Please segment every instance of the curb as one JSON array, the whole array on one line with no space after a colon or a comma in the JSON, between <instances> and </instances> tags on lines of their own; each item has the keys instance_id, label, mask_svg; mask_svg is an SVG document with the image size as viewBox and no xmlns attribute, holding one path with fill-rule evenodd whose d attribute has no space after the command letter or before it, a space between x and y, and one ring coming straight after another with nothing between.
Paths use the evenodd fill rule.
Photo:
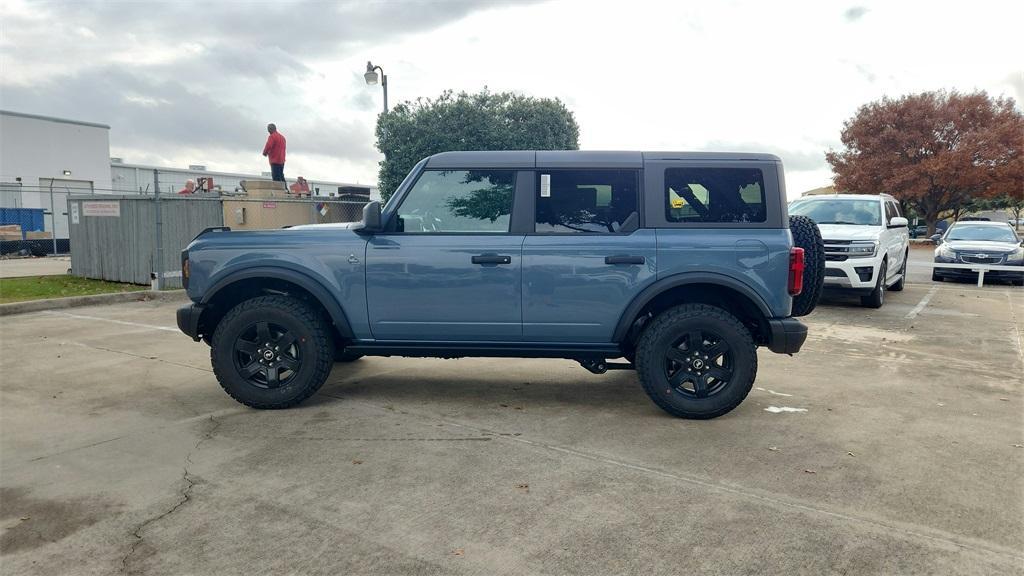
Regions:
<instances>
[{"instance_id":1,"label":"curb","mask_svg":"<svg viewBox=\"0 0 1024 576\"><path fill-rule=\"evenodd\" d=\"M185 290L158 291L140 290L141 291L113 293L50 299L44 299L4 304L0 304L0 316L4 316L49 310L62 309L93 305L111 304L157 300L166 301L187 301Z\"/></svg>"}]
</instances>

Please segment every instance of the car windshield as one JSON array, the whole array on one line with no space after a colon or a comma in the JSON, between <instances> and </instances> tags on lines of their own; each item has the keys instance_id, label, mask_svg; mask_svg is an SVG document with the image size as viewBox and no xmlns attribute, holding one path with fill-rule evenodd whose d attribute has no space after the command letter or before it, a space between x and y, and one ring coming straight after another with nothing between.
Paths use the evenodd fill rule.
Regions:
<instances>
[{"instance_id":1,"label":"car windshield","mask_svg":"<svg viewBox=\"0 0 1024 576\"><path fill-rule=\"evenodd\" d=\"M881 217L880 202L876 199L863 199L821 198L823 199L813 199L799 200L790 205L789 210L790 214L807 216L818 224L839 224L877 226L881 226Z\"/></svg>"},{"instance_id":2,"label":"car windshield","mask_svg":"<svg viewBox=\"0 0 1024 576\"><path fill-rule=\"evenodd\" d=\"M1014 233L1009 227L995 226L965 225L956 225L950 229L947 235L946 241L984 241L1017 243L1018 241Z\"/></svg>"}]
</instances>

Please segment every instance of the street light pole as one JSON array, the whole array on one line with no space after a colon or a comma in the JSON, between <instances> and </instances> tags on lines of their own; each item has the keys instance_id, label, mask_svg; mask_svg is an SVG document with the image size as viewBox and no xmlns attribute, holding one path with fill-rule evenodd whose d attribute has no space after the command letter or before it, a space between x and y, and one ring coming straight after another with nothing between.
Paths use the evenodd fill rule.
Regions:
<instances>
[{"instance_id":1,"label":"street light pole","mask_svg":"<svg viewBox=\"0 0 1024 576\"><path fill-rule=\"evenodd\" d=\"M373 65L372 62L368 61L364 78L368 85L376 85L379 81L383 90L383 98L384 112L388 112L387 95L387 77L380 66ZM378 75L377 71L381 73Z\"/></svg>"}]
</instances>

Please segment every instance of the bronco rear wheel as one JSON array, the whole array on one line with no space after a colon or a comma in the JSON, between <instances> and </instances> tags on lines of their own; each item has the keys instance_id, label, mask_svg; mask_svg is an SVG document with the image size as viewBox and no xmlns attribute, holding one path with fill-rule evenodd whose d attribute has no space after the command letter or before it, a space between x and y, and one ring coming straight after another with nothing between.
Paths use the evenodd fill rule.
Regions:
<instances>
[{"instance_id":1,"label":"bronco rear wheel","mask_svg":"<svg viewBox=\"0 0 1024 576\"><path fill-rule=\"evenodd\" d=\"M823 287L825 271L825 257L824 244L818 227L814 221L805 216L794 215L789 217L790 230L795 246L803 249L805 262L802 292L793 298L791 316L804 316L812 312L819 300Z\"/></svg>"},{"instance_id":2,"label":"bronco rear wheel","mask_svg":"<svg viewBox=\"0 0 1024 576\"><path fill-rule=\"evenodd\" d=\"M315 393L323 384L330 372L333 361L333 347L330 332L323 318L302 301L285 296L264 296L245 301L231 309L219 323L212 339L211 359L215 375L226 392L240 403L259 409L279 409L296 405Z\"/></svg>"},{"instance_id":3,"label":"bronco rear wheel","mask_svg":"<svg viewBox=\"0 0 1024 576\"><path fill-rule=\"evenodd\" d=\"M750 392L757 370L756 347L749 331L733 316L721 308L700 304L673 307L657 316L642 333L636 349L637 372L643 388L656 405L674 416L693 419L708 419L723 415L738 406Z\"/></svg>"}]
</instances>

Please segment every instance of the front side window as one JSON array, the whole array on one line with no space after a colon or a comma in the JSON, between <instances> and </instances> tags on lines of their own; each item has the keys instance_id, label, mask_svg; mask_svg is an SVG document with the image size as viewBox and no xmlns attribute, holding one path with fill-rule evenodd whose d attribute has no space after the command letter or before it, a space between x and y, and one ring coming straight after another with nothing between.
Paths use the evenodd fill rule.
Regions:
<instances>
[{"instance_id":1,"label":"front side window","mask_svg":"<svg viewBox=\"0 0 1024 576\"><path fill-rule=\"evenodd\" d=\"M535 230L539 233L627 233L635 229L639 223L639 215L637 210L638 174L636 170L569 170L543 171L538 172L538 185L536 193L536 211Z\"/></svg>"},{"instance_id":2,"label":"front side window","mask_svg":"<svg viewBox=\"0 0 1024 576\"><path fill-rule=\"evenodd\" d=\"M765 188L763 174L760 169L742 168L668 168L665 174L666 189L665 194L666 219L670 222L729 223L766 222Z\"/></svg>"},{"instance_id":3,"label":"front side window","mask_svg":"<svg viewBox=\"0 0 1024 576\"><path fill-rule=\"evenodd\" d=\"M398 231L410 233L508 233L515 185L515 172L510 170L430 170L423 172L398 209Z\"/></svg>"},{"instance_id":4,"label":"front side window","mask_svg":"<svg viewBox=\"0 0 1024 576\"><path fill-rule=\"evenodd\" d=\"M789 214L807 216L818 224L834 224L878 226L882 226L881 203L876 199L862 199L820 197L816 199L811 198L795 201L789 208Z\"/></svg>"}]
</instances>

